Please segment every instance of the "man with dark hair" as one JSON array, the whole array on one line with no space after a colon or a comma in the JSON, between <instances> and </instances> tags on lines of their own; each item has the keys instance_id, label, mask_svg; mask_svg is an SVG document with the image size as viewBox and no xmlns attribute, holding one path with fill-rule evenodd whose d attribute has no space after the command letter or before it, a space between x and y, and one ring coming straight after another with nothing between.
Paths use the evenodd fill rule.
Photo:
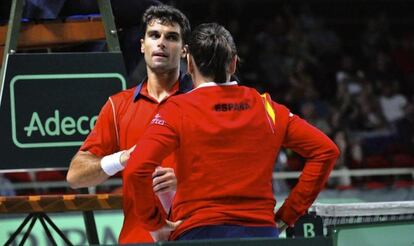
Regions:
<instances>
[{"instance_id":1,"label":"man with dark hair","mask_svg":"<svg viewBox=\"0 0 414 246\"><path fill-rule=\"evenodd\" d=\"M123 170L136 142L141 138L146 127L157 111L159 106L165 103L171 96L185 92L192 88L191 81L180 78L180 60L186 56L185 42L190 30L189 22L183 13L173 7L164 5L148 7L143 16L145 27L144 37L140 40L141 50L145 58L148 78L134 88L126 90L111 96L103 107L94 128L72 160L66 179L73 188L93 186L103 182L116 173ZM148 232L144 230L132 211L131 200L136 194L124 188L123 193L124 224L119 239L119 243L151 242L152 238ZM164 167L158 169L153 173L154 177L153 181L154 191L161 196L168 192L175 192L176 182L173 168L176 164L172 155L165 158L159 162ZM160 197L160 203L169 203ZM170 193L166 198L172 198Z\"/></svg>"},{"instance_id":2,"label":"man with dark hair","mask_svg":"<svg viewBox=\"0 0 414 246\"><path fill-rule=\"evenodd\" d=\"M305 213L323 187L339 154L338 148L326 135L299 117L293 114L284 106L272 101L268 95L261 95L254 89L237 85L236 81L230 81L231 75L235 73L237 61L237 49L230 34L223 26L212 23L199 25L193 32L189 40L188 71L193 78L195 89L185 94L174 97L161 107L137 145L128 163L124 186L137 194L133 197L136 216L157 240L167 240L169 231L173 231L169 238L173 240L184 240L217 238L278 237L278 230L284 230L284 224L292 226L298 218ZM277 154L282 146L297 152L308 160L296 187L292 191L283 205L277 213L278 228L276 228L274 210L275 202L272 190L272 171ZM173 152L177 152L177 191L170 216L155 202L152 186L152 173L161 159Z\"/></svg>"}]
</instances>

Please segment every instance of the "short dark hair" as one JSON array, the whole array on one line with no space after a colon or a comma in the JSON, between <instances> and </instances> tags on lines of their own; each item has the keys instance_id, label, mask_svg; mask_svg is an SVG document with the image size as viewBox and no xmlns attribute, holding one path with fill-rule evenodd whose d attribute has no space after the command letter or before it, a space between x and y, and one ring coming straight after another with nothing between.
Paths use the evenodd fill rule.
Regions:
<instances>
[{"instance_id":1,"label":"short dark hair","mask_svg":"<svg viewBox=\"0 0 414 246\"><path fill-rule=\"evenodd\" d=\"M171 24L176 23L180 26L183 43L186 44L188 40L191 30L188 18L179 10L173 7L168 5L162 4L163 5L151 6L145 11L143 15L144 35L145 35L147 27L153 20L160 20L162 24Z\"/></svg>"},{"instance_id":2,"label":"short dark hair","mask_svg":"<svg viewBox=\"0 0 414 246\"><path fill-rule=\"evenodd\" d=\"M195 28L190 37L188 44L189 48L189 52L193 57L197 67L202 75L214 78L214 82L221 83L226 82L227 73L226 72L227 68L230 63L232 58L237 55L237 51L235 43L229 31L222 26L216 23L206 23L200 25Z\"/></svg>"}]
</instances>

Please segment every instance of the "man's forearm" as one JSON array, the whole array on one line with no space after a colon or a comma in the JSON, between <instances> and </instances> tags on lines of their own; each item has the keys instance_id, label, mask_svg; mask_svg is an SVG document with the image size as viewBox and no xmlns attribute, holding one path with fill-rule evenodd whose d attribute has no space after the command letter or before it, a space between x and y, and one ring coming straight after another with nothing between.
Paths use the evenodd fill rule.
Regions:
<instances>
[{"instance_id":1,"label":"man's forearm","mask_svg":"<svg viewBox=\"0 0 414 246\"><path fill-rule=\"evenodd\" d=\"M109 176L103 170L101 166L101 158L94 155L89 152L79 151L74 157L71 162L67 175L67 181L72 188L79 188L86 187L95 186L102 183L107 180Z\"/></svg>"}]
</instances>

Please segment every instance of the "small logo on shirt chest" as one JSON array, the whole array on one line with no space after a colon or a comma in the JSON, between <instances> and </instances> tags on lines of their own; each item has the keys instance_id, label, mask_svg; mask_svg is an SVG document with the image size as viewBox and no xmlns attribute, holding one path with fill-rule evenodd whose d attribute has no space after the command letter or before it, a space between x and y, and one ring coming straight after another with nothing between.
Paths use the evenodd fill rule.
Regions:
<instances>
[{"instance_id":1,"label":"small logo on shirt chest","mask_svg":"<svg viewBox=\"0 0 414 246\"><path fill-rule=\"evenodd\" d=\"M165 120L162 119L160 114L156 114L153 119L152 118L151 124L161 125L165 125Z\"/></svg>"}]
</instances>

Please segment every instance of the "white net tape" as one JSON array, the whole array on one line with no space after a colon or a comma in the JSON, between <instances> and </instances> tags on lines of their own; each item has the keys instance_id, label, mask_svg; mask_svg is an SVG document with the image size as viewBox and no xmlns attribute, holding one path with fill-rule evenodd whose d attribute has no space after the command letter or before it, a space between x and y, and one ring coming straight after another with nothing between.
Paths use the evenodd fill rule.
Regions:
<instances>
[{"instance_id":1,"label":"white net tape","mask_svg":"<svg viewBox=\"0 0 414 246\"><path fill-rule=\"evenodd\" d=\"M414 201L401 201L397 202L384 202L362 203L336 204L328 204L316 203L308 210L315 213L323 218L324 226L343 224L367 223L391 221L414 220Z\"/></svg>"}]
</instances>

